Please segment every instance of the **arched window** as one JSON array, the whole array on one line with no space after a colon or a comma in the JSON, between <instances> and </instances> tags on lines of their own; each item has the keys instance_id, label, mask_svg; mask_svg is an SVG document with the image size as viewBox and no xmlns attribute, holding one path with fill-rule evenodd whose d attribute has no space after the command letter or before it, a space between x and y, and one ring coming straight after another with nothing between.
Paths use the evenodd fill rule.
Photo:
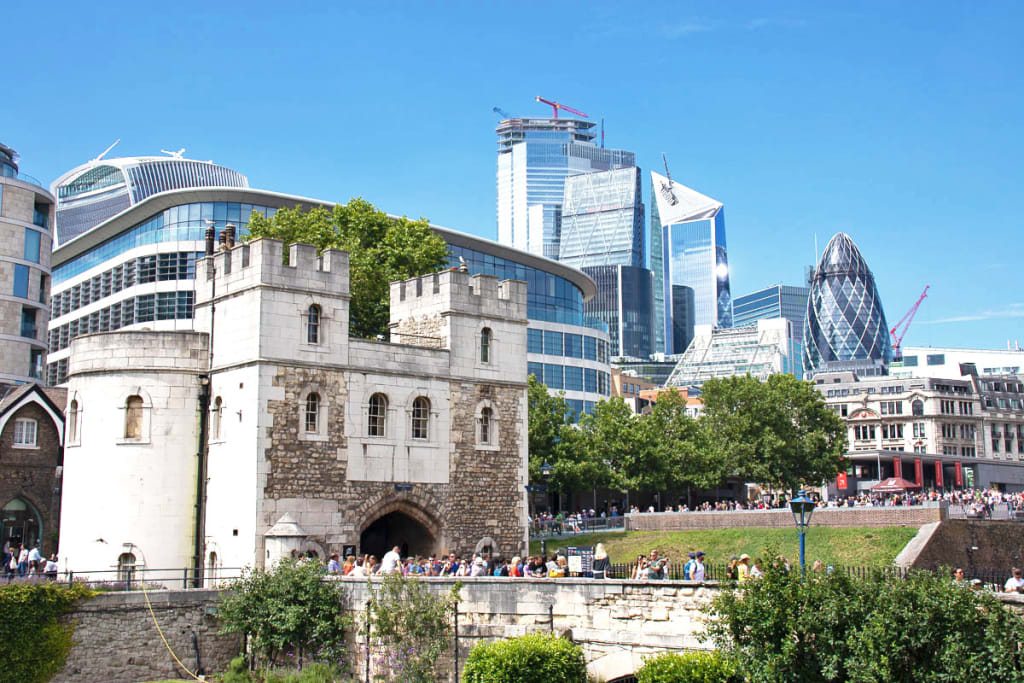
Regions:
<instances>
[{"instance_id":1,"label":"arched window","mask_svg":"<svg viewBox=\"0 0 1024 683\"><path fill-rule=\"evenodd\" d=\"M913 416L924 416L924 406L923 401L919 400L912 401L912 412Z\"/></svg>"},{"instance_id":2,"label":"arched window","mask_svg":"<svg viewBox=\"0 0 1024 683\"><path fill-rule=\"evenodd\" d=\"M129 439L142 439L143 401L142 397L138 395L132 395L127 398L126 403L124 434L124 438Z\"/></svg>"},{"instance_id":3,"label":"arched window","mask_svg":"<svg viewBox=\"0 0 1024 683\"><path fill-rule=\"evenodd\" d=\"M371 437L384 437L386 433L387 398L383 394L375 393L370 397L368 409L367 435Z\"/></svg>"},{"instance_id":4,"label":"arched window","mask_svg":"<svg viewBox=\"0 0 1024 683\"><path fill-rule=\"evenodd\" d=\"M319 394L312 392L306 398L305 410L304 414L305 430L308 433L315 433L319 432L319 422L320 400Z\"/></svg>"},{"instance_id":5,"label":"arched window","mask_svg":"<svg viewBox=\"0 0 1024 683\"><path fill-rule=\"evenodd\" d=\"M217 553L211 551L208 557L208 561L206 578L210 585L215 585L217 578L217 572L219 564Z\"/></svg>"},{"instance_id":6,"label":"arched window","mask_svg":"<svg viewBox=\"0 0 1024 683\"><path fill-rule=\"evenodd\" d=\"M222 397L216 397L211 414L210 436L211 440L220 440L221 436L223 405Z\"/></svg>"},{"instance_id":7,"label":"arched window","mask_svg":"<svg viewBox=\"0 0 1024 683\"><path fill-rule=\"evenodd\" d=\"M485 407L480 410L479 425L479 437L478 442L483 445L491 445L493 433L493 410L489 407Z\"/></svg>"},{"instance_id":8,"label":"arched window","mask_svg":"<svg viewBox=\"0 0 1024 683\"><path fill-rule=\"evenodd\" d=\"M489 363L490 352L492 340L492 333L490 328L483 328L480 337L480 363Z\"/></svg>"},{"instance_id":9,"label":"arched window","mask_svg":"<svg viewBox=\"0 0 1024 683\"><path fill-rule=\"evenodd\" d=\"M42 538L41 518L37 510L27 500L16 498L9 502L0 509L0 538L4 544L9 542L11 548L16 549L18 545L24 544L26 548L30 548L38 544Z\"/></svg>"},{"instance_id":10,"label":"arched window","mask_svg":"<svg viewBox=\"0 0 1024 683\"><path fill-rule=\"evenodd\" d=\"M19 418L15 420L14 427L13 445L16 447L30 448L34 448L37 443L38 422L34 419L28 418Z\"/></svg>"},{"instance_id":11,"label":"arched window","mask_svg":"<svg viewBox=\"0 0 1024 683\"><path fill-rule=\"evenodd\" d=\"M122 554L118 557L117 574L119 582L127 582L133 578L132 574L134 573L136 564L136 557L130 551Z\"/></svg>"},{"instance_id":12,"label":"arched window","mask_svg":"<svg viewBox=\"0 0 1024 683\"><path fill-rule=\"evenodd\" d=\"M70 443L76 443L78 439L78 426L79 404L76 398L70 402L68 413L67 434L67 441Z\"/></svg>"},{"instance_id":13,"label":"arched window","mask_svg":"<svg viewBox=\"0 0 1024 683\"><path fill-rule=\"evenodd\" d=\"M425 440L428 439L428 435L430 407L430 401L425 397L417 397L413 403L412 416L412 438Z\"/></svg>"},{"instance_id":14,"label":"arched window","mask_svg":"<svg viewBox=\"0 0 1024 683\"><path fill-rule=\"evenodd\" d=\"M310 305L307 311L306 334L308 344L316 345L320 343L320 330L321 312L319 306L315 305Z\"/></svg>"}]
</instances>

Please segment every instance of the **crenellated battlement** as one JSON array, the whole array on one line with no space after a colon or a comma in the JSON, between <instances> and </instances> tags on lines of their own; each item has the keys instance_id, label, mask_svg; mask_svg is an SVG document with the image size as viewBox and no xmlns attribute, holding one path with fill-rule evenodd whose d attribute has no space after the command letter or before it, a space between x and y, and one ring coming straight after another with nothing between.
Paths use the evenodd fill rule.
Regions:
<instances>
[{"instance_id":1,"label":"crenellated battlement","mask_svg":"<svg viewBox=\"0 0 1024 683\"><path fill-rule=\"evenodd\" d=\"M452 269L392 283L390 293L391 326L396 327L405 319L436 315L462 314L515 321L525 321L527 317L527 286L525 282L514 280L499 281L496 277L482 274L472 275Z\"/></svg>"},{"instance_id":2,"label":"crenellated battlement","mask_svg":"<svg viewBox=\"0 0 1024 683\"><path fill-rule=\"evenodd\" d=\"M196 305L208 302L215 292L218 298L257 285L296 289L345 297L349 296L349 254L343 250L329 249L318 256L316 246L300 243L290 244L288 254L288 265L284 264L284 242L274 239L262 238L242 243L203 258L197 264Z\"/></svg>"}]
</instances>

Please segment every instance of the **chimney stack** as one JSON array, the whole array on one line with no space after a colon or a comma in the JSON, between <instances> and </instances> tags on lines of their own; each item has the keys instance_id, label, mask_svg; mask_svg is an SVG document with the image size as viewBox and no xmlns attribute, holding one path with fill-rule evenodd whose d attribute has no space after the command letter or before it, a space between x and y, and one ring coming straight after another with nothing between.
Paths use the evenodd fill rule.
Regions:
<instances>
[{"instance_id":1,"label":"chimney stack","mask_svg":"<svg viewBox=\"0 0 1024 683\"><path fill-rule=\"evenodd\" d=\"M236 228L232 223L227 223L223 231L226 235L226 245L229 250L235 246L235 234Z\"/></svg>"},{"instance_id":2,"label":"chimney stack","mask_svg":"<svg viewBox=\"0 0 1024 683\"><path fill-rule=\"evenodd\" d=\"M205 235L205 252L207 256L213 255L215 248L215 230L212 226L206 228Z\"/></svg>"}]
</instances>

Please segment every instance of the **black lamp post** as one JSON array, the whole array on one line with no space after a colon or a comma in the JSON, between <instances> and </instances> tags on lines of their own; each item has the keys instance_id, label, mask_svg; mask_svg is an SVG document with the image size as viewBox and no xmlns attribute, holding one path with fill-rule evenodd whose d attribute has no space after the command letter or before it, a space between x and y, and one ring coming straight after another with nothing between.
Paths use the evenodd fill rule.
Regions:
<instances>
[{"instance_id":1,"label":"black lamp post","mask_svg":"<svg viewBox=\"0 0 1024 683\"><path fill-rule=\"evenodd\" d=\"M795 524L799 531L799 551L801 571L804 572L805 568L805 532L810 523L815 504L813 500L807 497L804 491L800 490L797 496L790 501L790 507L793 514Z\"/></svg>"},{"instance_id":2,"label":"black lamp post","mask_svg":"<svg viewBox=\"0 0 1024 683\"><path fill-rule=\"evenodd\" d=\"M541 474L545 482L545 487L546 489L553 471L553 467L549 465L545 460L541 465L540 470ZM548 501L550 504L550 491L547 491L548 495Z\"/></svg>"}]
</instances>

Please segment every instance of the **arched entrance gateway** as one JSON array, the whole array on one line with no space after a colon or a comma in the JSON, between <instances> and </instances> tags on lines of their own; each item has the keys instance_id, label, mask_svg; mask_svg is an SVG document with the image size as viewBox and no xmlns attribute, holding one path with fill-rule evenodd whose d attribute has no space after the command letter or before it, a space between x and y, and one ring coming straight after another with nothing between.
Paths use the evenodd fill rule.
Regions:
<instances>
[{"instance_id":1,"label":"arched entrance gateway","mask_svg":"<svg viewBox=\"0 0 1024 683\"><path fill-rule=\"evenodd\" d=\"M415 507L405 504L397 503L385 507L368 516L368 522L363 526L360 538L359 553L375 555L378 559L395 546L399 546L403 557L420 555L425 556L442 553L440 525L431 516Z\"/></svg>"}]
</instances>

